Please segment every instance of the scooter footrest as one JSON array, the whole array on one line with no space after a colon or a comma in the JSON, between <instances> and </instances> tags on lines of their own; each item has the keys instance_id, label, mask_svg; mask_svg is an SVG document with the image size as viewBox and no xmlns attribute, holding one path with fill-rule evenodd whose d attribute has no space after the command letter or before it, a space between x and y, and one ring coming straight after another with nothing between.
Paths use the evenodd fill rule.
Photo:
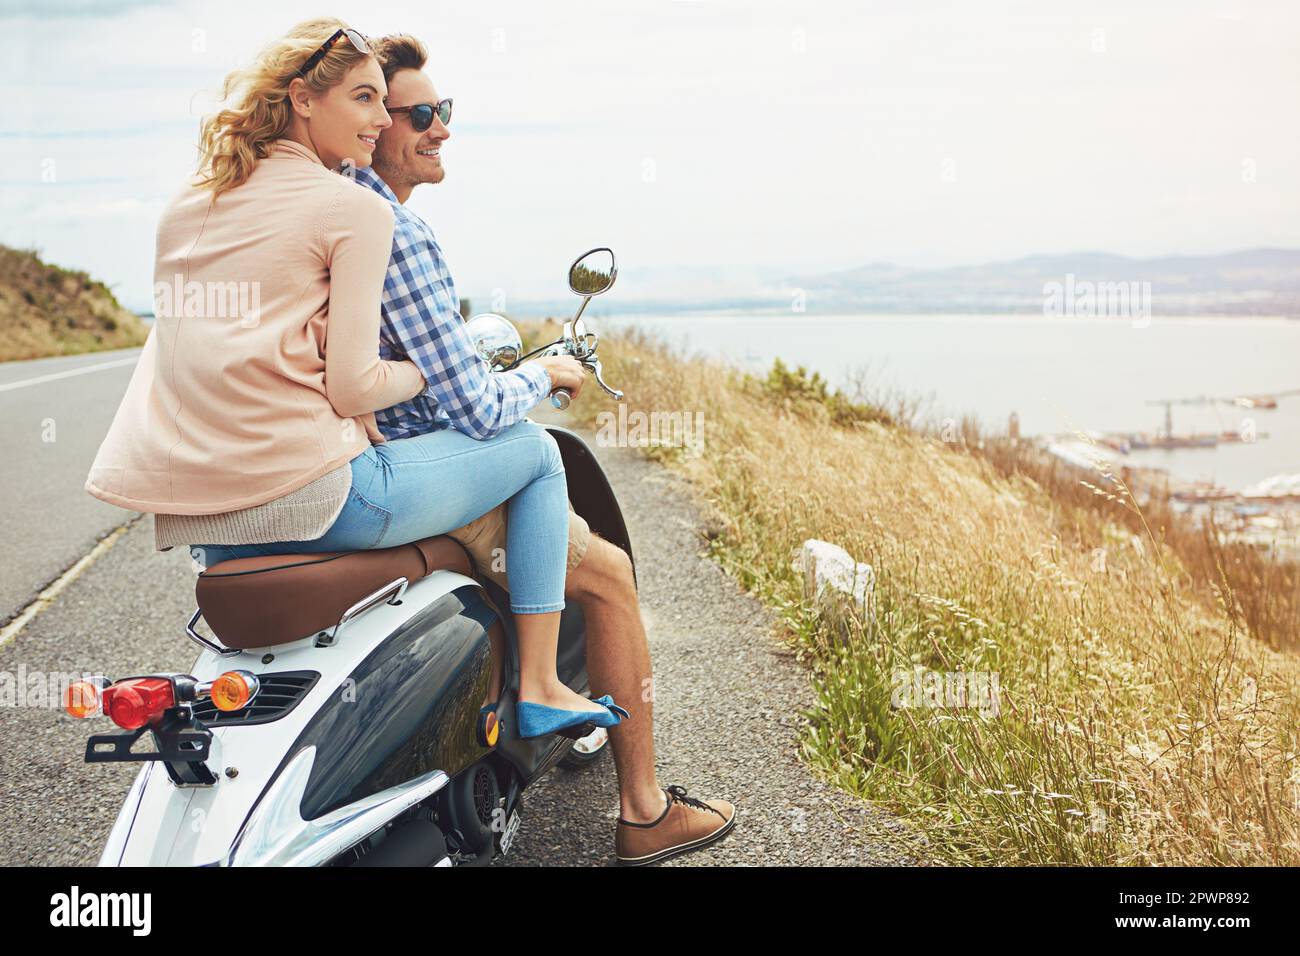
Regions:
<instances>
[{"instance_id":1,"label":"scooter footrest","mask_svg":"<svg viewBox=\"0 0 1300 956\"><path fill-rule=\"evenodd\" d=\"M569 739L576 740L586 736L594 732L596 725L592 722L585 722L587 723L572 726L556 731L556 734Z\"/></svg>"}]
</instances>

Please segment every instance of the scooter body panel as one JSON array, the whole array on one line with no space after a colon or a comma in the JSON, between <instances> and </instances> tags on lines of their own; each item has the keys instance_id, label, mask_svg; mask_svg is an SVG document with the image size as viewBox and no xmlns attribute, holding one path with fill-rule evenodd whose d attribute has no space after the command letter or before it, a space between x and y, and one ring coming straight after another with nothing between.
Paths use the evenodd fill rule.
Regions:
<instances>
[{"instance_id":1,"label":"scooter body panel","mask_svg":"<svg viewBox=\"0 0 1300 956\"><path fill-rule=\"evenodd\" d=\"M508 648L499 743L493 752L478 746L474 730L489 678L490 659L487 629L497 613L482 600L485 591L500 608L508 608L508 595L490 581L482 583L450 571L438 571L410 585L398 604L379 604L344 626L333 646L317 647L315 634L293 642L224 657L204 651L191 671L200 682L237 668L261 675L308 671L320 674L290 711L272 720L243 726L218 720L209 726L213 736L207 763L218 779L213 786L178 786L157 762L144 763L114 825L100 860L100 866L183 866L327 860L323 853L301 852L314 820L332 826L355 809L355 824L365 826L433 794L459 772L488 757L500 774L511 776L514 795L552 767L570 749L571 741L555 736L521 741L512 726L519 665L512 616L503 616ZM619 505L597 460L580 437L566 429L549 427L561 449L574 508L602 538L632 553ZM570 601L562 615L557 665L560 678L580 693L588 692L585 624L580 606ZM300 828L293 848L276 847L274 840L286 824Z\"/></svg>"},{"instance_id":2,"label":"scooter body panel","mask_svg":"<svg viewBox=\"0 0 1300 956\"><path fill-rule=\"evenodd\" d=\"M225 657L202 652L191 673L200 680L210 680L228 670L245 669L257 674L314 670L321 675L302 700L281 719L249 726L214 724L209 765L219 780L211 787L178 787L156 762L146 763L121 811L100 865L200 865L224 862L248 818L281 769L303 748L316 748L310 780L299 810L305 821L344 804L435 768L451 773L486 753L474 741L474 721L488 679L489 655L486 626L494 612L483 603L477 581L443 570L410 585L399 605L380 604L348 624L332 647L315 647L315 635L294 642ZM439 730L439 720L449 720L449 729ZM454 761L449 767L435 766L438 760Z\"/></svg>"}]
</instances>

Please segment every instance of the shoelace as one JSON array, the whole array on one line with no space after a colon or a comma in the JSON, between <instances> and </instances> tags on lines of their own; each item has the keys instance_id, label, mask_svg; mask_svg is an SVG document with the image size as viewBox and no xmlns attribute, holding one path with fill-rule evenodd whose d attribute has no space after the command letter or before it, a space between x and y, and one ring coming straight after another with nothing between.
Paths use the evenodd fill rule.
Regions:
<instances>
[{"instance_id":1,"label":"shoelace","mask_svg":"<svg viewBox=\"0 0 1300 956\"><path fill-rule=\"evenodd\" d=\"M679 785L670 785L666 790L671 800L682 804L693 809L702 810L722 816L723 814L702 800L687 795L687 789Z\"/></svg>"}]
</instances>

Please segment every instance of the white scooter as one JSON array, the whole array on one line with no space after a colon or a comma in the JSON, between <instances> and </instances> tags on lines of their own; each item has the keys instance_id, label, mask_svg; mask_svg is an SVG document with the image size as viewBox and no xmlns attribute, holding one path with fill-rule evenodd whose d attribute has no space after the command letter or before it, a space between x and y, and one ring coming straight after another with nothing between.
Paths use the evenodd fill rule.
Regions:
<instances>
[{"instance_id":1,"label":"white scooter","mask_svg":"<svg viewBox=\"0 0 1300 956\"><path fill-rule=\"evenodd\" d=\"M100 866L443 866L488 863L508 850L521 822L521 792L561 760L578 766L597 759L608 737L590 723L561 735L519 740L510 721L479 711L491 676L489 629L498 619L505 630L504 690L496 712L513 715L518 669L513 620L497 612L509 599L492 581L475 578L471 560L459 543L443 536L374 551L248 557L225 561L203 570L195 587L199 606L184 630L203 649L189 674L161 674L80 682L71 688L65 705L76 716L108 715L122 730L89 738L86 762L143 762L102 852ZM591 296L608 290L617 275L612 250L596 249L578 258L570 269L570 287L584 302L560 339L523 357L517 330L499 315L475 316L466 326L485 360L499 370L540 354L571 354L595 373L601 388L621 399L601 378L595 334L584 329L581 314ZM632 553L622 514L607 478L586 443L567 429L551 427L561 449L573 506L600 536ZM586 635L581 609L571 602L562 615L558 662L560 676L573 690L587 694ZM553 404L567 406L568 394L555 393ZM135 747L146 736L154 748Z\"/></svg>"}]
</instances>

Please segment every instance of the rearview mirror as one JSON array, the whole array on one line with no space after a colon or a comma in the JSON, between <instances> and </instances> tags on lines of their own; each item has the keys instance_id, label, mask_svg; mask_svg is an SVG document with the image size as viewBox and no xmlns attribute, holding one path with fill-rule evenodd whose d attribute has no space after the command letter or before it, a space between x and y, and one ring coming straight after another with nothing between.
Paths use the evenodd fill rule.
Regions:
<instances>
[{"instance_id":1,"label":"rearview mirror","mask_svg":"<svg viewBox=\"0 0 1300 956\"><path fill-rule=\"evenodd\" d=\"M611 249L603 247L591 250L581 256L572 264L569 274L569 284L572 291L578 295L591 296L605 292L613 285L616 277L615 257Z\"/></svg>"}]
</instances>

